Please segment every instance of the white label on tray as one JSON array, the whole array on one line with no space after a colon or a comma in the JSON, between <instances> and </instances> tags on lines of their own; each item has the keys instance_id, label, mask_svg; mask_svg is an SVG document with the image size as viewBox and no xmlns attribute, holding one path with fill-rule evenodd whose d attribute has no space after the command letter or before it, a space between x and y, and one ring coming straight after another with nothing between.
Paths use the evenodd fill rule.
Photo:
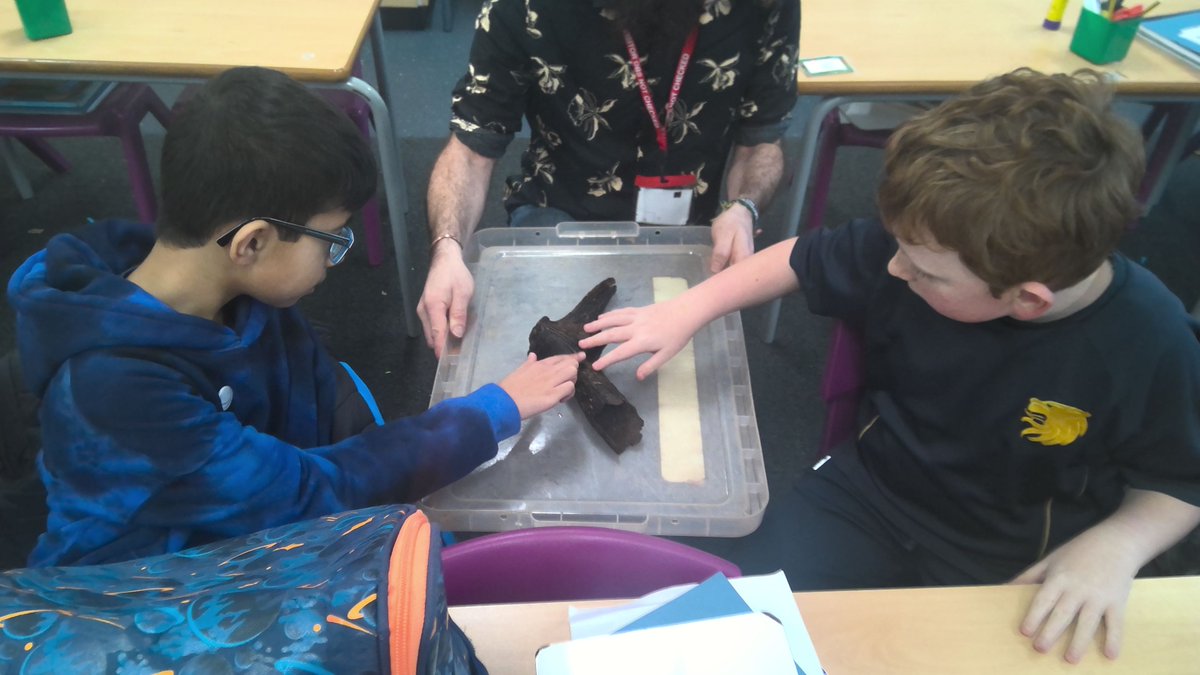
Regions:
<instances>
[{"instance_id":1,"label":"white label on tray","mask_svg":"<svg viewBox=\"0 0 1200 675\"><path fill-rule=\"evenodd\" d=\"M669 482L701 483L705 478L705 470L697 387L696 368L693 341L689 341L682 350L658 370L659 432L662 478ZM655 303L671 299L683 293L688 287L686 279L677 277L652 277Z\"/></svg>"}]
</instances>

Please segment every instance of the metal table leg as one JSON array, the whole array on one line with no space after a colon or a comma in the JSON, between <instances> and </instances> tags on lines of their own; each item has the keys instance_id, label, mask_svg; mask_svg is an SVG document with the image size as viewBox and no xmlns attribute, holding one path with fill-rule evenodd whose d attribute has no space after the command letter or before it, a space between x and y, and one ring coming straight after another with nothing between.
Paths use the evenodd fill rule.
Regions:
<instances>
[{"instance_id":1,"label":"metal table leg","mask_svg":"<svg viewBox=\"0 0 1200 675\"><path fill-rule=\"evenodd\" d=\"M1147 175L1150 183L1143 186L1142 193L1145 211L1149 211L1161 198L1172 171L1181 159L1185 147L1200 122L1200 103L1192 102L1181 102L1166 106L1167 110L1163 122L1163 129L1152 151L1147 158Z\"/></svg>"},{"instance_id":2,"label":"metal table leg","mask_svg":"<svg viewBox=\"0 0 1200 675\"><path fill-rule=\"evenodd\" d=\"M387 64L381 12L377 11L373 19L369 35L374 70L378 85L378 91L359 78L352 78L344 84L345 88L363 97L370 105L374 122L384 183L384 189L401 291L406 333L410 338L419 335L419 324L415 312L416 296L411 281L412 266L409 260L407 230L408 196L401 155L394 132L395 126L391 112L393 99L389 77L391 72Z\"/></svg>"},{"instance_id":3,"label":"metal table leg","mask_svg":"<svg viewBox=\"0 0 1200 675\"><path fill-rule=\"evenodd\" d=\"M395 141L389 109L377 91L364 81L353 76L344 84L345 88L356 93L365 99L371 107L378 144L393 243L401 290L406 332L409 337L417 337L419 324L415 312L415 297L411 282L411 267L408 254L406 215L407 210L406 185L403 175L403 168Z\"/></svg>"},{"instance_id":4,"label":"metal table leg","mask_svg":"<svg viewBox=\"0 0 1200 675\"><path fill-rule=\"evenodd\" d=\"M822 121L830 111L851 100L846 97L829 97L818 102L807 121L805 131L797 158L790 199L784 223L783 240L796 236L817 152ZM764 341L771 344L774 340L782 300L777 298L770 303L764 329Z\"/></svg>"},{"instance_id":5,"label":"metal table leg","mask_svg":"<svg viewBox=\"0 0 1200 675\"><path fill-rule=\"evenodd\" d=\"M33 197L33 190L30 182L18 163L12 150L13 146L12 139L8 137L0 137L0 160L6 167L21 199L27 200Z\"/></svg>"}]
</instances>

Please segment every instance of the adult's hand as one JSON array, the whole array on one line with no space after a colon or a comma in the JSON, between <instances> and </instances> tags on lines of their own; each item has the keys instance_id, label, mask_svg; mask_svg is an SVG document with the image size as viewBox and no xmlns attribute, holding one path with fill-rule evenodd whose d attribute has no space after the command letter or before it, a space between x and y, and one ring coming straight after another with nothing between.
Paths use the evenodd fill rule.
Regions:
<instances>
[{"instance_id":1,"label":"adult's hand","mask_svg":"<svg viewBox=\"0 0 1200 675\"><path fill-rule=\"evenodd\" d=\"M754 252L753 216L744 205L735 203L718 215L712 223L711 230L713 250L710 266L711 272L714 274L731 265L751 256Z\"/></svg>"},{"instance_id":2,"label":"adult's hand","mask_svg":"<svg viewBox=\"0 0 1200 675\"><path fill-rule=\"evenodd\" d=\"M474 291L473 279L463 260L462 245L478 224L495 160L476 153L452 134L436 162L430 177L427 199L432 246L429 273L417 309L427 344L439 359L443 355L447 338L451 334L461 338L465 333L467 322L467 308Z\"/></svg>"}]
</instances>

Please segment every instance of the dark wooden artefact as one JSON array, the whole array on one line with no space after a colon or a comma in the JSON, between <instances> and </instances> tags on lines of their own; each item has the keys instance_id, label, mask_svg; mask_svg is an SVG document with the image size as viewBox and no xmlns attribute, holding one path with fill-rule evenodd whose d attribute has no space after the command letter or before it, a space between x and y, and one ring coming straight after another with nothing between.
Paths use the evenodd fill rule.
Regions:
<instances>
[{"instance_id":1,"label":"dark wooden artefact","mask_svg":"<svg viewBox=\"0 0 1200 675\"><path fill-rule=\"evenodd\" d=\"M641 432L644 422L633 405L629 403L604 374L593 369L591 364L603 353L603 346L587 350L585 360L580 364L574 399L580 406L589 422L611 448L618 454L641 440ZM579 352L578 341L587 336L582 326L598 318L617 290L614 278L608 278L598 284L566 315L555 322L544 316L536 323L529 336L529 348L539 359L556 355Z\"/></svg>"}]
</instances>

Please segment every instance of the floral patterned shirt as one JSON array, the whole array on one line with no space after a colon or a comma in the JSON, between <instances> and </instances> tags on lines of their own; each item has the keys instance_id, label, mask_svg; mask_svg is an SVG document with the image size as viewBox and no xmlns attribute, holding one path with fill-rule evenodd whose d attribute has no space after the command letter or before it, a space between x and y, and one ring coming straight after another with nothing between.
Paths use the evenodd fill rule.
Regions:
<instances>
[{"instance_id":1,"label":"floral patterned shirt","mask_svg":"<svg viewBox=\"0 0 1200 675\"><path fill-rule=\"evenodd\" d=\"M600 0L485 0L476 24L468 71L453 91L451 129L460 141L481 156L499 159L526 117L533 133L522 159L522 175L508 177L505 199L509 211L521 205L554 206L581 220L632 220L638 175L696 175L691 222L706 222L717 212L719 187L731 143L749 146L778 140L785 131L796 96L795 72L799 33L799 0L779 0L766 6L755 0L709 0L700 20L697 43L679 95L668 121L668 153L661 154L620 32L612 25ZM680 53L638 49L644 72L661 118Z\"/></svg>"}]
</instances>

